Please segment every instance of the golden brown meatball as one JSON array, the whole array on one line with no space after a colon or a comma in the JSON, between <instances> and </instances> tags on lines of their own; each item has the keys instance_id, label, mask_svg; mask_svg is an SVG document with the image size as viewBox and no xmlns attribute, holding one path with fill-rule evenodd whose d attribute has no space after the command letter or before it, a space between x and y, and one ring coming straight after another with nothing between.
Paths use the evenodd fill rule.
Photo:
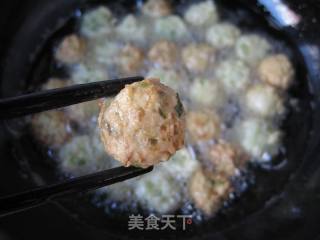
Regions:
<instances>
[{"instance_id":1,"label":"golden brown meatball","mask_svg":"<svg viewBox=\"0 0 320 240\"><path fill-rule=\"evenodd\" d=\"M83 57L85 53L86 47L86 45L84 39L83 39L78 36L74 34L65 37L58 47L55 55L56 59L61 62L71 64L79 62Z\"/></svg>"},{"instance_id":2,"label":"golden brown meatball","mask_svg":"<svg viewBox=\"0 0 320 240\"><path fill-rule=\"evenodd\" d=\"M169 68L170 67L176 63L178 55L177 46L172 42L165 40L161 40L154 44L148 53L148 57L150 61L160 65L160 66Z\"/></svg>"},{"instance_id":3,"label":"golden brown meatball","mask_svg":"<svg viewBox=\"0 0 320 240\"><path fill-rule=\"evenodd\" d=\"M211 147L209 154L210 156L210 160L213 165L214 171L216 173L221 174L227 177L230 177L234 175L236 170L235 162L237 161L237 154L236 149L229 144L225 143L217 143Z\"/></svg>"},{"instance_id":4,"label":"golden brown meatball","mask_svg":"<svg viewBox=\"0 0 320 240\"><path fill-rule=\"evenodd\" d=\"M263 59L259 66L258 71L261 80L269 84L282 89L286 89L291 83L293 79L294 71L291 63L287 57L283 54L276 54L278 55L274 55L264 58L266 59Z\"/></svg>"},{"instance_id":5,"label":"golden brown meatball","mask_svg":"<svg viewBox=\"0 0 320 240\"><path fill-rule=\"evenodd\" d=\"M70 132L68 131L69 125L68 120L62 111L54 110L53 111L49 111L36 114L32 117L31 122L33 131L37 139L43 143L51 147L58 147L65 143L70 136Z\"/></svg>"},{"instance_id":6,"label":"golden brown meatball","mask_svg":"<svg viewBox=\"0 0 320 240\"><path fill-rule=\"evenodd\" d=\"M170 88L160 83L159 79L146 79L143 81L128 85L117 95L108 108L103 103L99 116L99 125L101 132L101 137L105 147L106 151L125 166L138 166L144 168L167 160L179 149L184 145L184 130L185 126L184 117L184 111L178 95Z\"/></svg>"},{"instance_id":7,"label":"golden brown meatball","mask_svg":"<svg viewBox=\"0 0 320 240\"><path fill-rule=\"evenodd\" d=\"M161 17L169 15L171 12L172 11L170 3L166 0L148 0L143 6L142 10L145 15L152 17Z\"/></svg>"},{"instance_id":8,"label":"golden brown meatball","mask_svg":"<svg viewBox=\"0 0 320 240\"><path fill-rule=\"evenodd\" d=\"M214 62L214 49L210 46L207 44L191 44L187 46L182 50L182 58L185 65L190 71L195 72L202 72L206 70L210 64Z\"/></svg>"},{"instance_id":9,"label":"golden brown meatball","mask_svg":"<svg viewBox=\"0 0 320 240\"><path fill-rule=\"evenodd\" d=\"M186 123L189 136L190 135L192 143L193 142L210 140L211 139L218 138L220 134L220 121L218 117L215 113L208 111L191 111L187 113L186 118Z\"/></svg>"},{"instance_id":10,"label":"golden brown meatball","mask_svg":"<svg viewBox=\"0 0 320 240\"><path fill-rule=\"evenodd\" d=\"M119 64L122 72L126 74L135 74L139 71L143 64L144 59L144 55L142 50L135 46L131 44L127 44L120 52L119 57Z\"/></svg>"},{"instance_id":11,"label":"golden brown meatball","mask_svg":"<svg viewBox=\"0 0 320 240\"><path fill-rule=\"evenodd\" d=\"M222 203L227 197L231 190L231 185L230 180L221 175L212 173L199 168L193 175L190 180L189 185L189 193L196 207L200 209L207 215L211 215L219 209Z\"/></svg>"}]
</instances>

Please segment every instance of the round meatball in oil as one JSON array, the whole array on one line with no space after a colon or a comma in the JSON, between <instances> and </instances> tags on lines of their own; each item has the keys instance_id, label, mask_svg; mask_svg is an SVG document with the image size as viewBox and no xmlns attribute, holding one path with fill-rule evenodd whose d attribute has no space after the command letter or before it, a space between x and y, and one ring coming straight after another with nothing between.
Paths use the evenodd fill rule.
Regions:
<instances>
[{"instance_id":1,"label":"round meatball in oil","mask_svg":"<svg viewBox=\"0 0 320 240\"><path fill-rule=\"evenodd\" d=\"M178 57L178 53L177 46L172 42L166 40L163 40L156 42L151 48L148 53L148 56L150 61L163 67L169 68L176 63Z\"/></svg>"},{"instance_id":2,"label":"round meatball in oil","mask_svg":"<svg viewBox=\"0 0 320 240\"><path fill-rule=\"evenodd\" d=\"M163 170L168 172L177 179L178 179L183 182L190 178L193 172L198 168L200 164L198 160L192 155L186 147L184 147L176 152L171 158L170 161L165 162L161 165Z\"/></svg>"},{"instance_id":3,"label":"round meatball in oil","mask_svg":"<svg viewBox=\"0 0 320 240\"><path fill-rule=\"evenodd\" d=\"M65 37L62 41L58 47L56 51L55 56L57 60L63 63L72 64L80 62L83 58L86 50L86 45L85 40L74 34Z\"/></svg>"},{"instance_id":4,"label":"round meatball in oil","mask_svg":"<svg viewBox=\"0 0 320 240\"><path fill-rule=\"evenodd\" d=\"M181 41L185 42L186 40L190 39L190 32L189 32L187 27L183 20L178 16L174 15L170 15L165 17L157 18L154 24L154 34L157 38L158 39L164 39L177 41Z\"/></svg>"},{"instance_id":5,"label":"round meatball in oil","mask_svg":"<svg viewBox=\"0 0 320 240\"><path fill-rule=\"evenodd\" d=\"M238 157L236 149L232 146L230 144L221 142L216 144L212 146L209 152L210 162L212 163L213 167L215 173L221 174L227 177L231 177L231 176L235 175L236 169L235 163L237 162L237 157Z\"/></svg>"},{"instance_id":6,"label":"round meatball in oil","mask_svg":"<svg viewBox=\"0 0 320 240\"><path fill-rule=\"evenodd\" d=\"M220 135L221 130L220 125L220 121L218 117L214 112L208 111L191 111L187 113L186 118L186 124L188 133L191 139L191 142L194 143L200 141L206 141L212 139L218 138Z\"/></svg>"},{"instance_id":7,"label":"round meatball in oil","mask_svg":"<svg viewBox=\"0 0 320 240\"><path fill-rule=\"evenodd\" d=\"M160 83L160 79L146 79L143 81L128 85L117 95L112 103L107 107L103 103L99 117L99 124L101 131L101 137L105 147L106 151L125 166L131 165L145 168L167 160L179 149L184 145L184 131L185 127L184 110L177 93L170 88Z\"/></svg>"},{"instance_id":8,"label":"round meatball in oil","mask_svg":"<svg viewBox=\"0 0 320 240\"><path fill-rule=\"evenodd\" d=\"M190 93L191 101L203 106L219 108L225 105L227 101L227 98L223 88L222 87L220 83L214 79L211 79L200 77L196 78L195 78L190 87Z\"/></svg>"},{"instance_id":9,"label":"round meatball in oil","mask_svg":"<svg viewBox=\"0 0 320 240\"><path fill-rule=\"evenodd\" d=\"M119 62L120 68L122 73L131 75L133 74L137 74L143 65L144 57L143 51L139 48L131 44L128 44L120 51L119 56Z\"/></svg>"},{"instance_id":10,"label":"round meatball in oil","mask_svg":"<svg viewBox=\"0 0 320 240\"><path fill-rule=\"evenodd\" d=\"M276 55L272 55L263 59L259 66L258 71L260 79L265 82L273 86L277 87L281 89L287 89L291 83L293 79L294 72L292 64L286 56L282 54L278 54Z\"/></svg>"},{"instance_id":11,"label":"round meatball in oil","mask_svg":"<svg viewBox=\"0 0 320 240\"><path fill-rule=\"evenodd\" d=\"M269 42L264 38L259 35L255 34L244 34L239 37L236 42L235 47L235 52L237 57L246 63L251 66L256 66L259 62L261 60L267 55L271 48L271 46Z\"/></svg>"},{"instance_id":12,"label":"round meatball in oil","mask_svg":"<svg viewBox=\"0 0 320 240\"><path fill-rule=\"evenodd\" d=\"M238 122L235 127L236 133L236 137L237 141L244 151L252 157L252 161L262 162L265 161L270 161L271 157L279 153L282 134L283 133L272 124L268 121L264 119L251 117L252 118L245 119Z\"/></svg>"},{"instance_id":13,"label":"round meatball in oil","mask_svg":"<svg viewBox=\"0 0 320 240\"><path fill-rule=\"evenodd\" d=\"M226 93L231 94L239 94L239 92L243 91L250 83L250 68L242 61L237 59L233 59L231 58L220 62L220 63L216 68L216 78L220 81L223 86Z\"/></svg>"},{"instance_id":14,"label":"round meatball in oil","mask_svg":"<svg viewBox=\"0 0 320 240\"><path fill-rule=\"evenodd\" d=\"M33 131L37 139L41 142L53 148L57 148L65 143L71 135L71 132L67 130L70 129L69 121L64 112L57 110L48 111L33 115L31 122Z\"/></svg>"},{"instance_id":15,"label":"round meatball in oil","mask_svg":"<svg viewBox=\"0 0 320 240\"><path fill-rule=\"evenodd\" d=\"M216 174L212 172L206 171L200 168L193 174L190 180L188 186L189 184L189 193L193 202L194 202L195 206L203 211L205 215L211 215L215 213L221 206L223 202L228 196L232 189L230 180L222 175Z\"/></svg>"},{"instance_id":16,"label":"round meatball in oil","mask_svg":"<svg viewBox=\"0 0 320 240\"><path fill-rule=\"evenodd\" d=\"M182 59L185 65L191 72L195 72L200 73L206 70L210 64L214 62L214 49L210 46L206 44L191 44L187 46L182 50Z\"/></svg>"},{"instance_id":17,"label":"round meatball in oil","mask_svg":"<svg viewBox=\"0 0 320 240\"><path fill-rule=\"evenodd\" d=\"M139 19L135 16L133 14L129 14L122 20L116 28L116 32L118 33L121 38L127 42L144 43L147 38L147 31L146 26L142 23L144 22L139 22Z\"/></svg>"},{"instance_id":18,"label":"round meatball in oil","mask_svg":"<svg viewBox=\"0 0 320 240\"><path fill-rule=\"evenodd\" d=\"M252 84L254 85L250 86L246 93L245 97L246 105L249 111L259 116L266 117L272 117L276 115L280 115L285 112L284 111L284 105L282 97L279 95L275 88L267 84Z\"/></svg>"},{"instance_id":19,"label":"round meatball in oil","mask_svg":"<svg viewBox=\"0 0 320 240\"><path fill-rule=\"evenodd\" d=\"M152 173L142 176L134 187L134 192L135 196L139 203L150 211L155 211L162 214L167 213L172 213L178 208L181 203L183 194L181 184L172 176L168 172L164 171L160 168L155 167Z\"/></svg>"},{"instance_id":20,"label":"round meatball in oil","mask_svg":"<svg viewBox=\"0 0 320 240\"><path fill-rule=\"evenodd\" d=\"M199 3L192 4L186 11L184 15L185 20L191 25L201 27L209 25L214 23L217 22L218 18L218 13L217 9L215 5L212 0L206 0L208 1L203 1Z\"/></svg>"},{"instance_id":21,"label":"round meatball in oil","mask_svg":"<svg viewBox=\"0 0 320 240\"><path fill-rule=\"evenodd\" d=\"M79 176L97 171L97 162L103 161L103 152L97 152L93 143L92 139L87 135L80 136L76 136L71 139L62 146L59 150L58 154L60 162L60 167L62 171L69 173L74 176Z\"/></svg>"},{"instance_id":22,"label":"round meatball in oil","mask_svg":"<svg viewBox=\"0 0 320 240\"><path fill-rule=\"evenodd\" d=\"M110 9L104 6L101 6L94 9L84 13L81 23L80 30L81 34L90 39L103 36L112 32L114 27L115 19Z\"/></svg>"},{"instance_id":23,"label":"round meatball in oil","mask_svg":"<svg viewBox=\"0 0 320 240\"><path fill-rule=\"evenodd\" d=\"M206 34L206 40L213 46L218 49L221 49L234 46L235 43L240 34L240 30L234 25L226 22L222 22L222 23L212 25L207 31Z\"/></svg>"}]
</instances>

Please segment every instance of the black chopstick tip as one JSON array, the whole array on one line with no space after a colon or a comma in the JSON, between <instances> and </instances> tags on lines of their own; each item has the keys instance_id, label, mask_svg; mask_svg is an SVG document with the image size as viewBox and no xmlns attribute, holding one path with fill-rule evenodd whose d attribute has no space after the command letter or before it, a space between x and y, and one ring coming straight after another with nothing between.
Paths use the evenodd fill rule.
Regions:
<instances>
[{"instance_id":1,"label":"black chopstick tip","mask_svg":"<svg viewBox=\"0 0 320 240\"><path fill-rule=\"evenodd\" d=\"M143 168L135 166L130 166L126 167L122 166L121 168L123 168L127 170L129 172L136 172L147 173L152 171L154 167L155 166L146 167L148 168Z\"/></svg>"}]
</instances>

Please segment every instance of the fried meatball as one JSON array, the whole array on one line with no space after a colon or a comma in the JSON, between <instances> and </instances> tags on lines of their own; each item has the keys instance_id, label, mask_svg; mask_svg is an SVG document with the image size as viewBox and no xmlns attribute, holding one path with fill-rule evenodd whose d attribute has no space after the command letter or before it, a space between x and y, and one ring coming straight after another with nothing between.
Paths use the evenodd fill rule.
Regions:
<instances>
[{"instance_id":1,"label":"fried meatball","mask_svg":"<svg viewBox=\"0 0 320 240\"><path fill-rule=\"evenodd\" d=\"M156 42L151 48L148 53L148 57L150 61L155 63L163 67L169 68L173 65L175 65L178 57L178 53L177 46L172 42L166 40L163 40Z\"/></svg>"},{"instance_id":2,"label":"fried meatball","mask_svg":"<svg viewBox=\"0 0 320 240\"><path fill-rule=\"evenodd\" d=\"M161 39L174 40L176 41L188 39L190 35L187 28L185 24L180 17L173 15L169 15L171 16L168 16L156 19L154 29L156 37Z\"/></svg>"},{"instance_id":3,"label":"fried meatball","mask_svg":"<svg viewBox=\"0 0 320 240\"><path fill-rule=\"evenodd\" d=\"M143 24L138 22L138 20L134 15L130 14L125 17L117 27L116 30L120 37L125 40L129 41L138 42L144 42L146 39L146 28Z\"/></svg>"},{"instance_id":4,"label":"fried meatball","mask_svg":"<svg viewBox=\"0 0 320 240\"><path fill-rule=\"evenodd\" d=\"M111 12L108 7L101 6L84 14L81 24L80 30L83 35L89 38L98 37L109 33L112 32L115 20Z\"/></svg>"},{"instance_id":5,"label":"fried meatball","mask_svg":"<svg viewBox=\"0 0 320 240\"><path fill-rule=\"evenodd\" d=\"M169 15L172 11L171 5L168 0L149 0L143 5L142 10L142 11L145 15L156 18L163 17Z\"/></svg>"},{"instance_id":6,"label":"fried meatball","mask_svg":"<svg viewBox=\"0 0 320 240\"><path fill-rule=\"evenodd\" d=\"M190 180L188 185L189 189L189 193L196 207L200 209L207 215L211 215L217 211L221 206L221 205L231 191L232 187L229 179L221 175L206 171L200 168L193 174Z\"/></svg>"},{"instance_id":7,"label":"fried meatball","mask_svg":"<svg viewBox=\"0 0 320 240\"><path fill-rule=\"evenodd\" d=\"M277 114L282 114L284 111L283 100L279 94L277 92L275 88L266 84L253 84L247 91L245 97L246 105L249 110L250 111L258 115L258 116L267 117L274 116Z\"/></svg>"},{"instance_id":8,"label":"fried meatball","mask_svg":"<svg viewBox=\"0 0 320 240\"><path fill-rule=\"evenodd\" d=\"M198 104L209 107L214 107L218 108L223 106L226 102L227 98L223 88L220 85L215 79L197 78L196 77L190 87L190 93L191 101L193 101L197 103Z\"/></svg>"},{"instance_id":9,"label":"fried meatball","mask_svg":"<svg viewBox=\"0 0 320 240\"><path fill-rule=\"evenodd\" d=\"M216 48L220 49L228 47L232 47L235 43L240 34L240 30L234 25L229 23L219 23L221 24L216 24L212 26L207 30L206 37L207 42L211 44Z\"/></svg>"},{"instance_id":10,"label":"fried meatball","mask_svg":"<svg viewBox=\"0 0 320 240\"><path fill-rule=\"evenodd\" d=\"M69 122L63 111L53 110L51 111L44 112L37 114L35 114L32 118L31 122L33 131L37 139L42 142L47 146L55 148L60 146L65 143L68 138L69 138L71 134L69 130Z\"/></svg>"},{"instance_id":11,"label":"fried meatball","mask_svg":"<svg viewBox=\"0 0 320 240\"><path fill-rule=\"evenodd\" d=\"M63 63L70 64L78 63L79 62L83 59L86 49L86 42L81 38L75 34L71 34L71 35L66 36L62 41L56 50L55 54L55 58L59 61Z\"/></svg>"},{"instance_id":12,"label":"fried meatball","mask_svg":"<svg viewBox=\"0 0 320 240\"><path fill-rule=\"evenodd\" d=\"M217 21L218 19L218 15L216 7L213 2L214 1L208 0L200 3L194 4L190 6L187 10L184 15L185 20L192 25L197 26L201 26L211 24Z\"/></svg>"},{"instance_id":13,"label":"fried meatball","mask_svg":"<svg viewBox=\"0 0 320 240\"><path fill-rule=\"evenodd\" d=\"M230 177L235 175L236 169L235 162L237 162L237 152L235 148L229 144L227 143L217 143L210 148L209 152L210 162L212 163L213 167L215 173L221 174L227 177Z\"/></svg>"},{"instance_id":14,"label":"fried meatball","mask_svg":"<svg viewBox=\"0 0 320 240\"><path fill-rule=\"evenodd\" d=\"M227 59L229 60L222 61L217 67L216 74L216 78L221 82L224 87L225 91L228 93L238 93L239 95L239 91L244 90L250 83L250 68L243 62L239 60L235 59Z\"/></svg>"},{"instance_id":15,"label":"fried meatball","mask_svg":"<svg viewBox=\"0 0 320 240\"><path fill-rule=\"evenodd\" d=\"M124 48L120 51L119 56L119 63L121 70L124 74L133 75L137 74L143 65L144 57L143 51L139 48L131 44L128 44L124 46Z\"/></svg>"},{"instance_id":16,"label":"fried meatball","mask_svg":"<svg viewBox=\"0 0 320 240\"><path fill-rule=\"evenodd\" d=\"M277 87L281 89L287 89L290 85L293 79L294 74L294 70L292 65L288 58L283 54L275 54L277 55L272 55L263 59L258 68L258 73L261 80L273 86Z\"/></svg>"},{"instance_id":17,"label":"fried meatball","mask_svg":"<svg viewBox=\"0 0 320 240\"><path fill-rule=\"evenodd\" d=\"M217 138L220 136L221 127L220 126L220 120L217 115L213 112L206 110L204 111L191 111L186 114L186 124L188 133L190 136L192 142L205 141L212 139Z\"/></svg>"},{"instance_id":18,"label":"fried meatball","mask_svg":"<svg viewBox=\"0 0 320 240\"><path fill-rule=\"evenodd\" d=\"M107 109L103 104L99 116L99 124L101 131L101 137L107 152L111 154L114 158L120 161L125 166L138 166L144 168L167 160L179 149L184 145L184 130L185 126L184 117L184 111L178 95L171 89L160 83L159 79L146 79L146 80L126 86L115 98Z\"/></svg>"},{"instance_id":19,"label":"fried meatball","mask_svg":"<svg viewBox=\"0 0 320 240\"><path fill-rule=\"evenodd\" d=\"M182 49L182 59L185 65L189 71L193 72L200 73L206 70L214 61L215 56L214 55L214 49L208 45L206 44L191 44Z\"/></svg>"},{"instance_id":20,"label":"fried meatball","mask_svg":"<svg viewBox=\"0 0 320 240\"><path fill-rule=\"evenodd\" d=\"M169 174L159 168L155 167L152 173L142 176L136 183L134 188L134 192L138 201L142 206L147 208L152 211L156 211L159 213L168 213L176 210L181 202L182 194L182 189L181 184L177 181Z\"/></svg>"},{"instance_id":21,"label":"fried meatball","mask_svg":"<svg viewBox=\"0 0 320 240\"><path fill-rule=\"evenodd\" d=\"M265 160L264 155L272 156L278 153L279 149L279 143L281 139L281 132L269 123L269 122L262 119L254 118L249 118L244 120L243 120L236 124L235 127L236 132L239 145L242 146L245 151L253 157L252 161L261 161Z\"/></svg>"},{"instance_id":22,"label":"fried meatball","mask_svg":"<svg viewBox=\"0 0 320 240\"><path fill-rule=\"evenodd\" d=\"M238 58L250 65L256 66L255 65L259 64L259 61L263 59L267 54L271 48L271 46L267 41L267 40L258 35L254 34L246 34L248 35L243 35L240 37L238 39L235 46L235 51Z\"/></svg>"}]
</instances>

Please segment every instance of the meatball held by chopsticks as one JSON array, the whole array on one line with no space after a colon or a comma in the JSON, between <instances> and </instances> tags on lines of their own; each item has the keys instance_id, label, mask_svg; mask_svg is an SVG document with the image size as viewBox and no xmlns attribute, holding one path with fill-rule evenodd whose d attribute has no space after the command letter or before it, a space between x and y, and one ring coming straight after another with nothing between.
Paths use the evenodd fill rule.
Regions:
<instances>
[{"instance_id":1,"label":"meatball held by chopsticks","mask_svg":"<svg viewBox=\"0 0 320 240\"><path fill-rule=\"evenodd\" d=\"M100 112L98 121L101 132L101 138L104 144L106 151L125 166L135 166L145 168L167 160L179 149L183 147L184 143L185 121L184 110L177 93L170 88L160 83L159 79L154 78L150 78L142 81L128 85L119 93L108 107L103 102Z\"/></svg>"}]
</instances>

